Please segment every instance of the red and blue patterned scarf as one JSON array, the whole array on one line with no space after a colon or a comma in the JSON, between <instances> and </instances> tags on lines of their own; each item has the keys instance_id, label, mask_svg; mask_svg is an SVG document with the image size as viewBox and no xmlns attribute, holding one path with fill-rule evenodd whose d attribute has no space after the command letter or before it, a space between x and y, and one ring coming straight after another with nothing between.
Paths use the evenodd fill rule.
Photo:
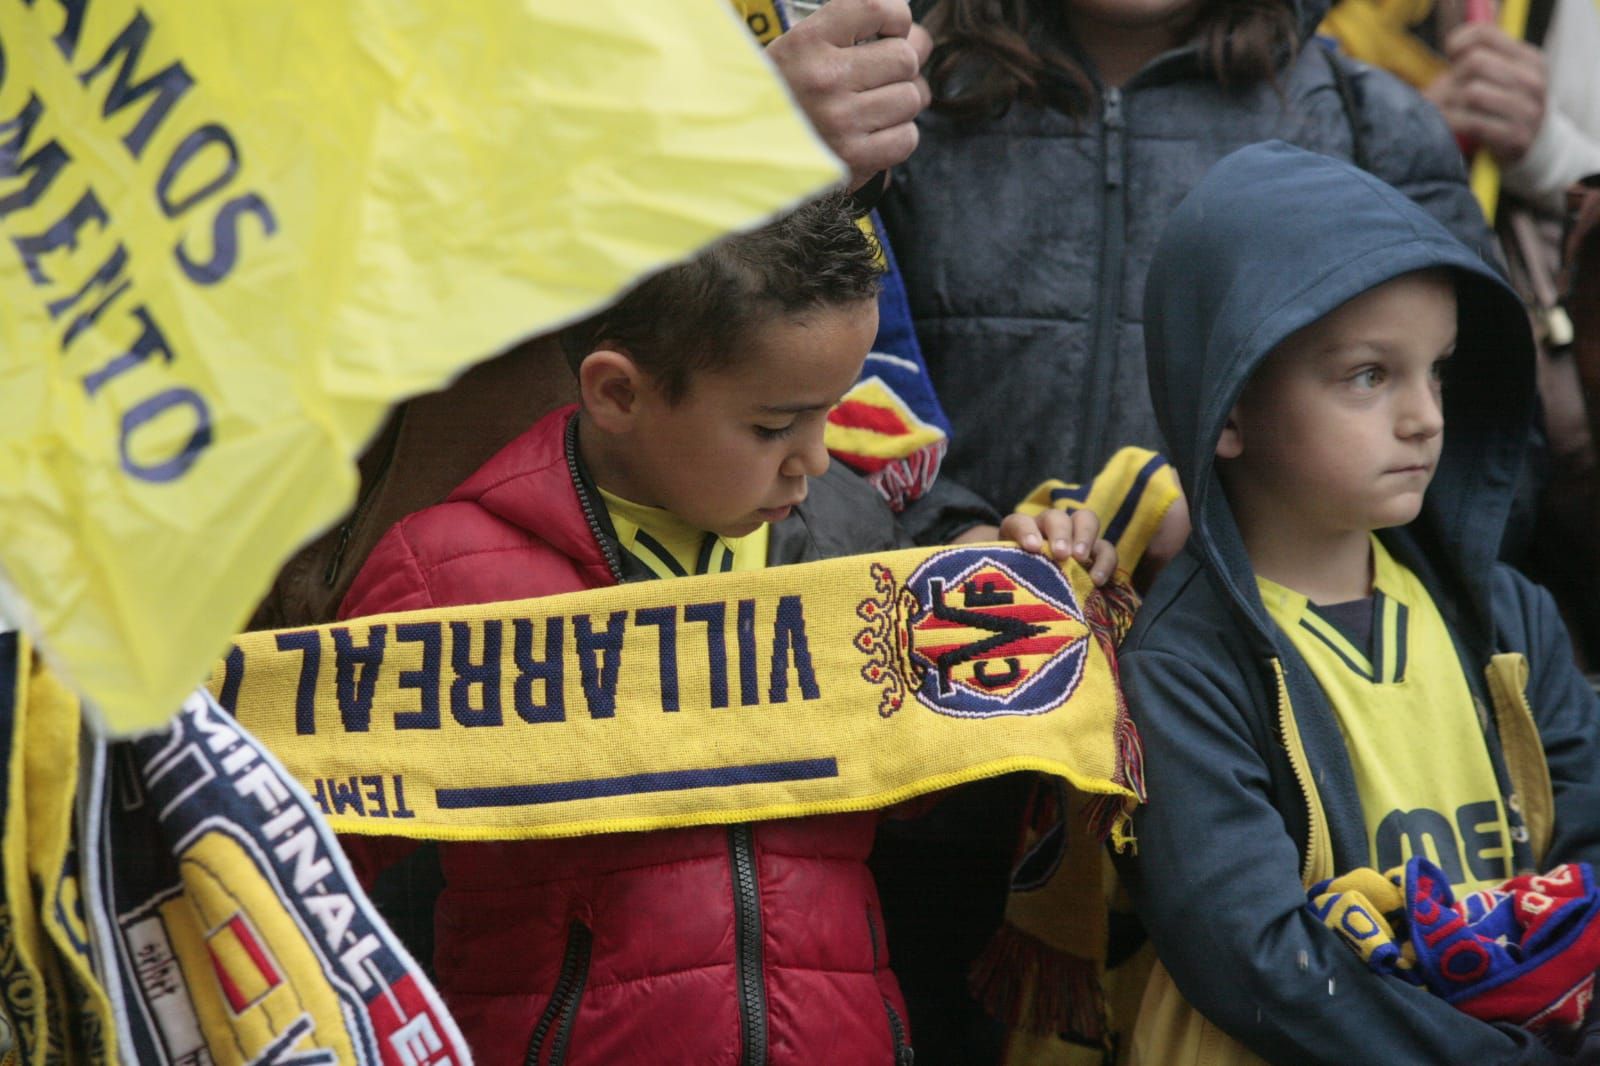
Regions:
<instances>
[{"instance_id":1,"label":"red and blue patterned scarf","mask_svg":"<svg viewBox=\"0 0 1600 1066\"><path fill-rule=\"evenodd\" d=\"M1562 864L1541 875L1521 875L1490 890L1471 893L1457 900L1442 870L1424 858L1415 857L1386 873L1364 868L1317 884L1310 891L1309 910L1348 943L1373 970L1426 988L1462 1011L1485 1021L1521 1025L1558 1047L1569 1042L1590 1017L1600 952L1600 898L1589 863Z\"/></svg>"}]
</instances>

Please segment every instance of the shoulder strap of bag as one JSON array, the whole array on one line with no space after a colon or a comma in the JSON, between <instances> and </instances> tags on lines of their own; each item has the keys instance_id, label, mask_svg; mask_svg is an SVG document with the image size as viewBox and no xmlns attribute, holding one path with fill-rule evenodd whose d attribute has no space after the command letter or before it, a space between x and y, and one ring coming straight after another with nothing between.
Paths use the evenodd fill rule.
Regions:
<instances>
[{"instance_id":1,"label":"shoulder strap of bag","mask_svg":"<svg viewBox=\"0 0 1600 1066\"><path fill-rule=\"evenodd\" d=\"M1365 171L1371 171L1370 160L1366 139L1357 110L1354 86L1349 72L1339 60L1334 48L1323 45L1322 50L1328 65L1350 129L1352 164Z\"/></svg>"}]
</instances>

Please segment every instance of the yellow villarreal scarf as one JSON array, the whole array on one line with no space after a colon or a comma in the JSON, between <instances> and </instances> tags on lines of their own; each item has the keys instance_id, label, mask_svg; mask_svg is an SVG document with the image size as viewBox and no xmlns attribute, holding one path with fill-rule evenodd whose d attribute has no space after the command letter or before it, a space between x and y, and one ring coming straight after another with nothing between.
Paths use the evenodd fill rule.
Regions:
<instances>
[{"instance_id":1,"label":"yellow villarreal scarf","mask_svg":"<svg viewBox=\"0 0 1600 1066\"><path fill-rule=\"evenodd\" d=\"M1092 813L1102 831L1121 826L1139 796L1136 740L1116 694L1107 636L1125 621L1074 564L1065 570L1012 546L911 550L732 574L637 584L533 600L378 616L306 629L246 634L239 639L210 681L221 703L281 758L341 832L458 840L558 837L876 809L967 781L1022 769L1054 774L1100 802Z\"/></svg>"},{"instance_id":2,"label":"yellow villarreal scarf","mask_svg":"<svg viewBox=\"0 0 1600 1066\"><path fill-rule=\"evenodd\" d=\"M1130 1026L1148 968L1150 953L1141 952L1111 971L1106 969L1113 911L1127 911L1102 842L1084 826L1097 822L1094 797L1066 792L1047 780L1037 784L1025 818L1003 924L974 966L970 983L975 997L1008 1026L1006 1061L1074 1065L1100 1062ZM1134 570L1181 493L1174 470L1160 454L1131 446L1117 451L1090 483L1072 484L1052 479L1041 484L1017 507L1022 513L1088 509L1100 516L1102 535L1117 546L1120 568ZM1136 769L1141 761L1135 756L1126 765Z\"/></svg>"}]
</instances>

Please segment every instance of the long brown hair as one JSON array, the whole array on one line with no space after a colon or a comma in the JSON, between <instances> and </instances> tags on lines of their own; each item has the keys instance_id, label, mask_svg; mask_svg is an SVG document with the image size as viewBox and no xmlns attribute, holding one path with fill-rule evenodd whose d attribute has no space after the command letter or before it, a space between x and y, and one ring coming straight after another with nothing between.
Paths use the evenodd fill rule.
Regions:
<instances>
[{"instance_id":1,"label":"long brown hair","mask_svg":"<svg viewBox=\"0 0 1600 1066\"><path fill-rule=\"evenodd\" d=\"M1018 100L1052 106L1078 117L1087 114L1095 98L1094 83L1064 42L1067 37L1061 8L1068 0L940 0L924 20L936 43L926 71L937 110L962 117L997 116ZM1248 85L1275 79L1279 66L1294 54L1298 41L1296 20L1286 0L1202 0L1185 38L1197 41L1204 70L1224 86Z\"/></svg>"}]
</instances>

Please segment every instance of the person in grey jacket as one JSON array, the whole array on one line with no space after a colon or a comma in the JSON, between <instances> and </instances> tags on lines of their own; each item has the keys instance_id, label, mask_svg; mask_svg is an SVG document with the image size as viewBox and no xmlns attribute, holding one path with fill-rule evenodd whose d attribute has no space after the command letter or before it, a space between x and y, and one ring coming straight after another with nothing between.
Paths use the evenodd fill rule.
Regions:
<instances>
[{"instance_id":1,"label":"person in grey jacket","mask_svg":"<svg viewBox=\"0 0 1600 1066\"><path fill-rule=\"evenodd\" d=\"M916 329L933 381L954 429L943 474L980 494L1004 514L1044 477L1084 481L1122 444L1163 447L1145 388L1141 299L1150 254L1169 212L1212 163L1244 144L1275 138L1356 163L1410 196L1470 247L1491 255L1492 240L1468 188L1459 152L1437 110L1393 76L1333 54L1310 34L1328 8L1325 0L1001 0L1005 20L995 21L980 0L940 0L926 16L936 46L928 70L935 105L920 118L920 146L896 172L880 209L905 279ZM923 541L941 539L922 529L914 509L901 519Z\"/></svg>"}]
</instances>

